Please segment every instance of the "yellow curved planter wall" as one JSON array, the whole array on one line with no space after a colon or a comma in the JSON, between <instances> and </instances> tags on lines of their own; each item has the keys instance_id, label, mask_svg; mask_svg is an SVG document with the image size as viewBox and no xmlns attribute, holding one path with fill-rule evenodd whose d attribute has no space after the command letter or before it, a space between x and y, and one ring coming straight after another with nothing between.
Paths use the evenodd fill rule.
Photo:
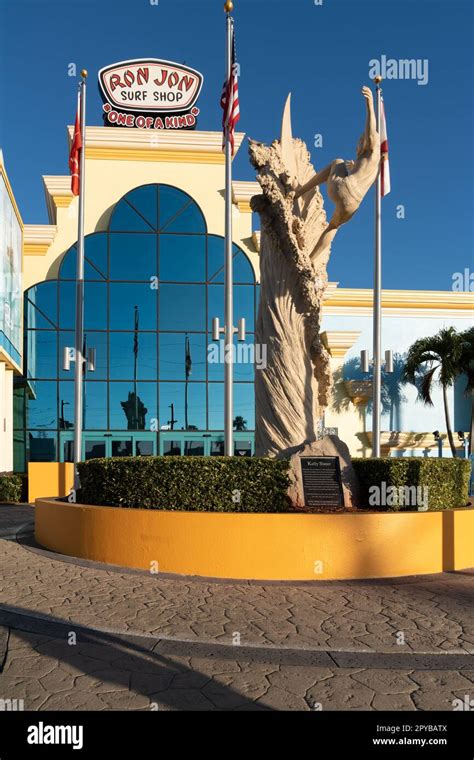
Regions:
<instances>
[{"instance_id":1,"label":"yellow curved planter wall","mask_svg":"<svg viewBox=\"0 0 474 760\"><path fill-rule=\"evenodd\" d=\"M474 509L468 509L445 512L406 513L302 514L245 514L182 512L112 508L63 503L48 499L37 499L35 513L35 536L40 545L63 554L123 566L150 570L153 562L158 563L159 572L222 578L274 580L318 580L375 578L434 573L474 566Z\"/></svg>"}]
</instances>

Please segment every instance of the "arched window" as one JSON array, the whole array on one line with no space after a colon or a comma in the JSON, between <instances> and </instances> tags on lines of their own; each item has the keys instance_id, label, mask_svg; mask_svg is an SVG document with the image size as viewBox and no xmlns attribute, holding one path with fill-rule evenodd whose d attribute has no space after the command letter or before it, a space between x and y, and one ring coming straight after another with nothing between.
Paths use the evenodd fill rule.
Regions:
<instances>
[{"instance_id":1,"label":"arched window","mask_svg":"<svg viewBox=\"0 0 474 760\"><path fill-rule=\"evenodd\" d=\"M133 189L114 206L107 232L94 233L85 237L85 308L84 327L86 348L96 348L96 370L85 374L84 431L116 436L122 431L141 431L159 436L166 433L223 431L223 356L209 360L213 316L224 322L224 238L208 234L204 216L195 201L183 191L167 185L150 184ZM18 441L30 441L30 458L63 459L62 440L72 431L74 416L74 393L73 370L66 372L62 367L63 348L74 346L76 244L64 254L57 279L35 285L25 293L26 386L16 389ZM234 301L235 321L245 316L248 334L247 344L253 344L257 291L252 266L243 251L234 244ZM234 366L236 430L254 430L254 364L243 361ZM97 446L90 450L103 453Z\"/></svg>"}]
</instances>

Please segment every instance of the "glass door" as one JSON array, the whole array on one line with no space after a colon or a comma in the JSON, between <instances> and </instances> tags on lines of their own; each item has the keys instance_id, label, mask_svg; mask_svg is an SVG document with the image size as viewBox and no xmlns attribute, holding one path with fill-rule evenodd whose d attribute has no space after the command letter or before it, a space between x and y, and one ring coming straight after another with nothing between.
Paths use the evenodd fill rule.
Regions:
<instances>
[{"instance_id":1,"label":"glass door","mask_svg":"<svg viewBox=\"0 0 474 760\"><path fill-rule=\"evenodd\" d=\"M136 433L112 433L83 433L82 448L82 459L86 461L93 458L139 456L152 456L157 454L157 445L156 434L141 431ZM71 431L60 432L60 462L73 462L74 435Z\"/></svg>"}]
</instances>

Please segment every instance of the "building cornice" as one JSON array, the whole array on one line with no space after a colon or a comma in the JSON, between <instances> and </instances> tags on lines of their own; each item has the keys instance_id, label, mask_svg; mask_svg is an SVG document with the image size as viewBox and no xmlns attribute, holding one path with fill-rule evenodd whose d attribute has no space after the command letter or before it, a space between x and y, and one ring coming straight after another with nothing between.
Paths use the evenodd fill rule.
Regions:
<instances>
[{"instance_id":1,"label":"building cornice","mask_svg":"<svg viewBox=\"0 0 474 760\"><path fill-rule=\"evenodd\" d=\"M121 127L86 127L86 159L95 160L150 161L190 163L224 164L226 156L222 150L222 132L182 130L160 130L132 129ZM235 156L245 137L245 133L235 133ZM74 127L68 126L68 141L71 146Z\"/></svg>"},{"instance_id":2,"label":"building cornice","mask_svg":"<svg viewBox=\"0 0 474 760\"><path fill-rule=\"evenodd\" d=\"M57 227L54 225L25 225L24 230L24 240L23 249L25 255L35 255L44 256L47 252L54 239L57 232Z\"/></svg>"},{"instance_id":3,"label":"building cornice","mask_svg":"<svg viewBox=\"0 0 474 760\"><path fill-rule=\"evenodd\" d=\"M350 350L357 341L362 332L359 331L324 331L321 335L323 343L330 353L333 358L343 358L349 349Z\"/></svg>"},{"instance_id":4,"label":"building cornice","mask_svg":"<svg viewBox=\"0 0 474 760\"><path fill-rule=\"evenodd\" d=\"M472 318L474 306L474 292L441 291L399 290L383 290L382 295L382 308L384 316L418 316L422 310L424 316L437 316L441 314L445 317L467 317ZM352 289L339 288L327 292L324 301L324 314L329 315L349 315L372 316L373 291L369 289Z\"/></svg>"},{"instance_id":5,"label":"building cornice","mask_svg":"<svg viewBox=\"0 0 474 760\"><path fill-rule=\"evenodd\" d=\"M260 185L255 181L236 181L232 183L232 191L233 201L238 207L240 212L247 213L252 213L252 210L250 206L250 201L253 196L261 191Z\"/></svg>"},{"instance_id":6,"label":"building cornice","mask_svg":"<svg viewBox=\"0 0 474 760\"><path fill-rule=\"evenodd\" d=\"M56 225L57 221L57 208L68 208L74 197L71 188L71 177L67 175L62 176L43 176L43 181L46 201L48 214L49 219L52 225Z\"/></svg>"}]
</instances>

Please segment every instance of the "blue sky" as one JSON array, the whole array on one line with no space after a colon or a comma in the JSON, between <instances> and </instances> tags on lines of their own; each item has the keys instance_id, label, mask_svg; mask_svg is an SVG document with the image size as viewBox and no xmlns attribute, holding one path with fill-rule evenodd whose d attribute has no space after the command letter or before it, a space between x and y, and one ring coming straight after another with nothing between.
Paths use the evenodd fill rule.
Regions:
<instances>
[{"instance_id":1,"label":"blue sky","mask_svg":"<svg viewBox=\"0 0 474 760\"><path fill-rule=\"evenodd\" d=\"M270 141L278 136L282 109L288 91L293 91L293 133L306 141L317 169L337 157L352 158L365 118L360 86L369 82L369 61L384 55L391 59L428 59L428 81L425 86L406 78L386 81L384 87L390 146L392 192L383 202L384 288L451 290L453 274L472 266L473 137L472 0L322 0L322 6L311 0L235 0L237 54L241 67L240 92L242 117L238 128L257 140ZM89 69L88 125L101 125L101 103L96 84L97 69L117 61L148 56L183 62L203 72L205 80L200 102L199 129L219 131L221 118L219 103L224 71L225 21L222 0L151 0L0 0L0 141L9 175L25 223L47 223L41 175L68 173L66 127L74 119L76 84L68 75L68 63ZM345 287L372 287L373 250L373 193L369 193L356 217L339 231L334 245L328 275ZM234 177L245 181L255 178L244 144L234 163ZM323 135L323 147L314 148L314 134ZM395 217L398 205L405 207L405 219Z\"/></svg>"}]
</instances>

